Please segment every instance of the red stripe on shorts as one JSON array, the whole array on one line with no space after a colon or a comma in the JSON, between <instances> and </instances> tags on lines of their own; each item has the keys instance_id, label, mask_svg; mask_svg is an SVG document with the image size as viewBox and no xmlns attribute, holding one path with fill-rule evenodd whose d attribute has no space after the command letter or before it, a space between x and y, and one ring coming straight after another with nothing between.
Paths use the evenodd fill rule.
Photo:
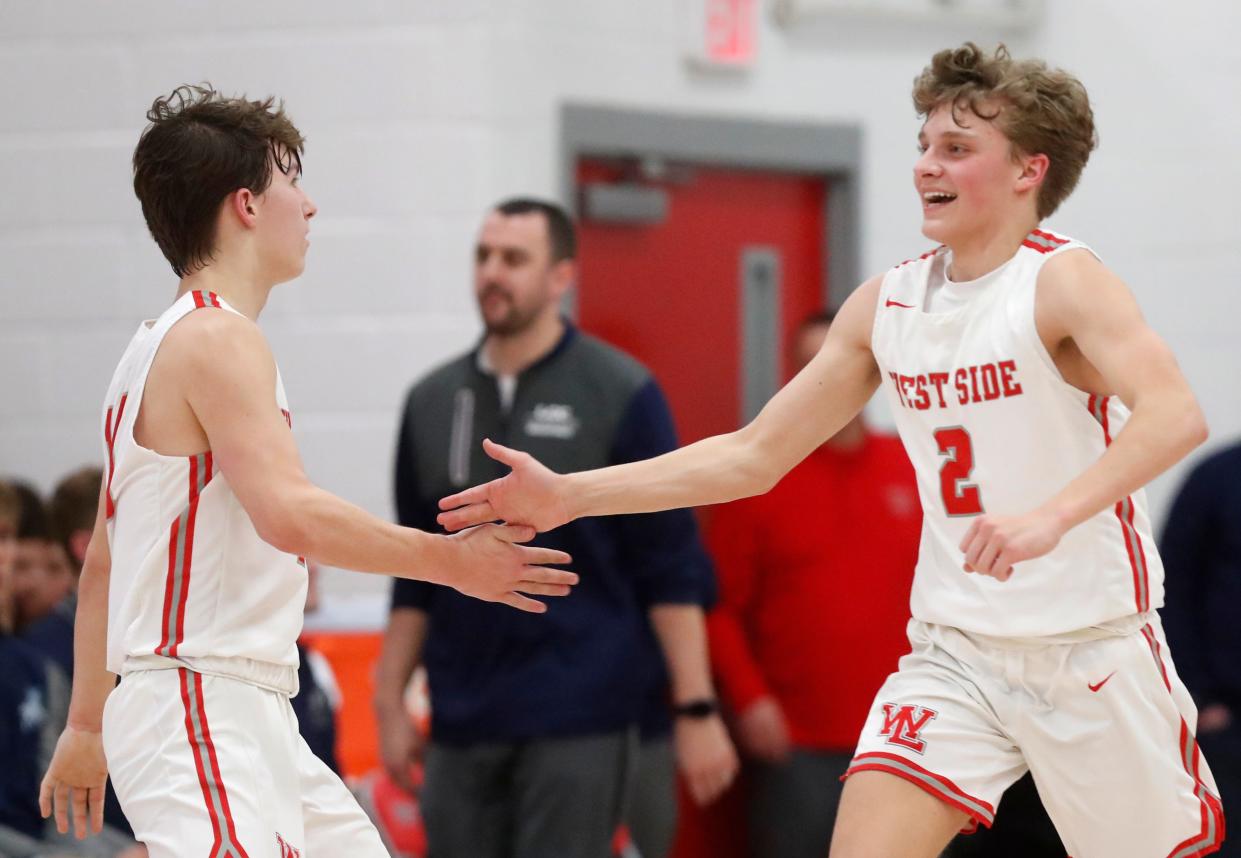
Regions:
<instances>
[{"instance_id":1,"label":"red stripe on shorts","mask_svg":"<svg viewBox=\"0 0 1241 858\"><path fill-rule=\"evenodd\" d=\"M1194 784L1194 793L1200 804L1201 829L1197 833L1178 844L1169 854L1167 858L1193 858L1217 852L1223 844L1225 825L1222 807L1217 797L1209 792L1199 774L1201 754L1198 744L1186 721L1181 717L1179 753ZM1161 656L1161 649L1158 638L1151 626L1147 623L1140 630L1146 640L1166 688L1171 693L1170 681Z\"/></svg>"},{"instance_id":2,"label":"red stripe on shorts","mask_svg":"<svg viewBox=\"0 0 1241 858\"><path fill-rule=\"evenodd\" d=\"M974 831L979 823L990 828L995 818L995 808L989 803L970 795L944 776L931 772L902 756L880 752L872 752L858 755L854 758L845 774L845 778L862 771L881 771L897 776L917 786L937 798L967 814L973 823L962 830L967 833Z\"/></svg>"},{"instance_id":3,"label":"red stripe on shorts","mask_svg":"<svg viewBox=\"0 0 1241 858\"><path fill-rule=\"evenodd\" d=\"M188 738L193 754L200 785L212 827L214 841L208 858L250 858L240 843L207 720L201 675L183 668L179 670L182 702L186 712L185 723ZM195 701L190 701L190 685L192 681ZM219 811L212 792L219 795ZM201 730L195 731L195 721ZM226 844L224 838L225 829L228 839ZM220 820L220 811L224 818Z\"/></svg>"}]
</instances>

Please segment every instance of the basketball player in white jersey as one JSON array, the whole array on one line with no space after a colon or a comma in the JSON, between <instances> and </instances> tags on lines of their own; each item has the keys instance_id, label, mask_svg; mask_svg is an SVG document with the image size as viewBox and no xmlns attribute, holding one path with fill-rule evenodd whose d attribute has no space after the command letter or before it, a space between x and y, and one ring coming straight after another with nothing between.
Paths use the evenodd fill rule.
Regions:
<instances>
[{"instance_id":1,"label":"basketball player in white jersey","mask_svg":"<svg viewBox=\"0 0 1241 858\"><path fill-rule=\"evenodd\" d=\"M518 545L535 533L530 527L486 527L446 538L392 525L314 486L302 471L280 374L256 320L274 286L301 274L315 205L300 187L302 137L279 105L221 96L208 88L184 87L155 102L134 155L135 187L149 228L180 280L177 301L157 319L141 324L112 378L101 423L106 468L98 518L82 572L76 625L74 682L69 720L42 786L41 807L65 832L71 813L78 837L101 825L103 787L109 769L126 815L153 858L386 857L377 833L343 784L301 741L288 698L297 691L297 645L307 584L306 557L343 568L435 581L474 596L534 612L546 607L528 596L565 596L577 576L536 564L568 562L564 553Z\"/></svg>"},{"instance_id":2,"label":"basketball player in white jersey","mask_svg":"<svg viewBox=\"0 0 1241 858\"><path fill-rule=\"evenodd\" d=\"M722 502L764 491L858 412L878 387L884 387L917 474L925 521L912 597L911 650L877 695L846 782L833 841L832 858L933 858L958 831L989 824L1004 789L1029 768L1070 854L1078 858L1187 858L1218 850L1224 826L1214 781L1193 740L1196 712L1169 659L1156 612L1162 601L1162 575L1141 488L1206 438L1205 421L1171 353L1145 323L1127 287L1082 243L1038 228L1072 190L1096 140L1087 94L1076 78L1036 61L1013 61L1002 47L990 55L969 44L938 53L914 84L914 102L924 119L913 177L923 212L923 233L942 246L864 283L844 304L820 353L748 426L645 462L569 475L554 474L526 455L487 442L489 453L514 469L506 477L443 500L441 521L453 528L498 519L548 529L575 518Z\"/></svg>"}]
</instances>

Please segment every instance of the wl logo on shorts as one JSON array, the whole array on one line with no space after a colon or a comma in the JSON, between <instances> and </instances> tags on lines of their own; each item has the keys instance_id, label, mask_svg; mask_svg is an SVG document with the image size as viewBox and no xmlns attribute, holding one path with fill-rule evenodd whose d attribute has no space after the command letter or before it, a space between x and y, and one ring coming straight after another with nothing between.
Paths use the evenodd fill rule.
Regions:
<instances>
[{"instance_id":1,"label":"wl logo on shorts","mask_svg":"<svg viewBox=\"0 0 1241 858\"><path fill-rule=\"evenodd\" d=\"M283 839L281 835L277 833L276 837L280 851L280 858L301 858L301 851L291 846Z\"/></svg>"},{"instance_id":2,"label":"wl logo on shorts","mask_svg":"<svg viewBox=\"0 0 1241 858\"><path fill-rule=\"evenodd\" d=\"M879 734L886 737L886 743L905 748L922 754L926 747L926 743L920 736L921 732L931 720L937 717L937 712L920 706L883 703L884 721Z\"/></svg>"}]
</instances>

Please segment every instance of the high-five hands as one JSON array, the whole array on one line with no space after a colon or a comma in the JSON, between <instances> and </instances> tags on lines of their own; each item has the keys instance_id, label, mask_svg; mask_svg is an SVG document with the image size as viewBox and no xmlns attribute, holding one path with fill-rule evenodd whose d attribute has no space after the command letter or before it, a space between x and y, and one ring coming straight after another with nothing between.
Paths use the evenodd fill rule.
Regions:
<instances>
[{"instance_id":1,"label":"high-five hands","mask_svg":"<svg viewBox=\"0 0 1241 858\"><path fill-rule=\"evenodd\" d=\"M959 546L964 555L964 571L991 576L1000 581L1006 581L1013 575L1013 564L1045 555L1054 549L1066 531L1063 525L1050 514L1038 510L1019 516L981 516L975 519Z\"/></svg>"},{"instance_id":2,"label":"high-five hands","mask_svg":"<svg viewBox=\"0 0 1241 858\"><path fill-rule=\"evenodd\" d=\"M451 578L445 582L464 594L486 601L499 602L527 612L540 613L547 609L545 604L528 596L567 596L579 579L574 572L549 568L544 564L565 564L572 560L564 551L518 544L534 538L536 530L529 526L507 526L488 524L471 528L448 536L459 552L451 560Z\"/></svg>"},{"instance_id":3,"label":"high-five hands","mask_svg":"<svg viewBox=\"0 0 1241 858\"><path fill-rule=\"evenodd\" d=\"M528 525L542 533L571 521L562 489L564 477L548 469L528 454L499 445L487 439L483 443L485 452L492 458L510 467L512 471L505 476L442 499L438 504L442 511L436 519L447 530L454 531L488 522L503 521L512 524Z\"/></svg>"}]
</instances>

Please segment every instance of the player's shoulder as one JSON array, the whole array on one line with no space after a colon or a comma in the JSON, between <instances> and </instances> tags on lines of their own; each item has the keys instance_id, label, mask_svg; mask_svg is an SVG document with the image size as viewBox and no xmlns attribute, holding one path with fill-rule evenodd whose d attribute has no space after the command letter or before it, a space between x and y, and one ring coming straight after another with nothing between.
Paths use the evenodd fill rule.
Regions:
<instances>
[{"instance_id":1,"label":"player's shoulder","mask_svg":"<svg viewBox=\"0 0 1241 858\"><path fill-rule=\"evenodd\" d=\"M256 335L262 340L263 336L257 324L247 316L219 307L205 307L186 313L172 325L165 339L208 338L236 338L244 340Z\"/></svg>"},{"instance_id":2,"label":"player's shoulder","mask_svg":"<svg viewBox=\"0 0 1241 858\"><path fill-rule=\"evenodd\" d=\"M220 308L209 307L187 313L170 327L160 346L160 353L167 360L190 365L202 370L242 363L255 363L257 368L274 362L269 344L256 322L241 314Z\"/></svg>"},{"instance_id":3,"label":"player's shoulder","mask_svg":"<svg viewBox=\"0 0 1241 858\"><path fill-rule=\"evenodd\" d=\"M1054 305L1059 304L1080 305L1123 285L1118 277L1089 247L1077 242L1058 247L1047 253L1047 258L1038 271L1036 284L1040 303Z\"/></svg>"}]
</instances>

